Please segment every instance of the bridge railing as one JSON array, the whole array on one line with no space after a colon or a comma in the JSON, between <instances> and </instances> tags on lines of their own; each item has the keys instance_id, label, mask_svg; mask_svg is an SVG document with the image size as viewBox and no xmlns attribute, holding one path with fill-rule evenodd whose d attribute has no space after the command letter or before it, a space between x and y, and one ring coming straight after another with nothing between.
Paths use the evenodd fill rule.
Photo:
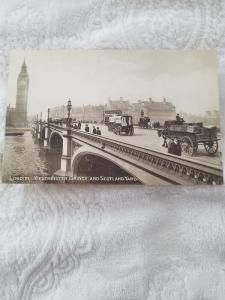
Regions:
<instances>
[{"instance_id":1,"label":"bridge railing","mask_svg":"<svg viewBox=\"0 0 225 300\"><path fill-rule=\"evenodd\" d=\"M183 157L177 157L170 154L167 154L154 150L147 149L143 147L133 145L123 142L101 136L72 129L71 132L72 139L79 140L82 142L101 149L126 161L136 165L145 170L174 183L187 185L194 184L210 184L215 185L223 183L223 174L222 167L201 162L196 160ZM51 124L56 130L63 131L67 130L69 128Z\"/></svg>"}]
</instances>

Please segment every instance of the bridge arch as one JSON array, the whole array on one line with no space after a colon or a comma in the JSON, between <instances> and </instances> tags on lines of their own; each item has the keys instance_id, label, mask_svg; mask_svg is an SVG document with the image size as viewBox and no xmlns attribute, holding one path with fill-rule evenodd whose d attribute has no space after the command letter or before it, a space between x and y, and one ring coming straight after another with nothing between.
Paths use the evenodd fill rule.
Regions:
<instances>
[{"instance_id":1,"label":"bridge arch","mask_svg":"<svg viewBox=\"0 0 225 300\"><path fill-rule=\"evenodd\" d=\"M94 176L117 177L122 177L127 176L136 178L135 173L126 165L122 165L118 159L114 159L114 157L98 149L87 146L82 146L76 150L73 155L71 162L71 167L73 176L90 176L90 177Z\"/></svg>"},{"instance_id":2,"label":"bridge arch","mask_svg":"<svg viewBox=\"0 0 225 300\"><path fill-rule=\"evenodd\" d=\"M49 143L50 149L57 149L61 151L62 151L63 147L63 139L62 135L58 132L56 131L52 131L50 134L49 139Z\"/></svg>"}]
</instances>

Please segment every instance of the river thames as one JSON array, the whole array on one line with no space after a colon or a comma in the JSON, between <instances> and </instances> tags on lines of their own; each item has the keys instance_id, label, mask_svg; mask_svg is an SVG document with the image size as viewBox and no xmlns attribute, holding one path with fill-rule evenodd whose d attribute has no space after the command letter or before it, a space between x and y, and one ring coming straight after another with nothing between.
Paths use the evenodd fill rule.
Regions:
<instances>
[{"instance_id":1,"label":"river thames","mask_svg":"<svg viewBox=\"0 0 225 300\"><path fill-rule=\"evenodd\" d=\"M5 146L3 158L3 182L7 182L11 176L20 177L31 177L35 174L37 176L51 176L56 170L60 168L60 162L61 154L56 151L49 153L49 151L44 148L42 143L38 143L36 139L32 135L30 131L26 131L23 136L5 136Z\"/></svg>"}]
</instances>

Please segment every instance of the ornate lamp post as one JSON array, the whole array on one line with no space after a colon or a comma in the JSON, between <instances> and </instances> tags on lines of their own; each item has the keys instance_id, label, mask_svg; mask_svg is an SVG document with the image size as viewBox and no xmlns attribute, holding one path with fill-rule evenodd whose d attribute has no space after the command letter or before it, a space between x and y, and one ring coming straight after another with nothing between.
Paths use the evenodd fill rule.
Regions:
<instances>
[{"instance_id":1,"label":"ornate lamp post","mask_svg":"<svg viewBox=\"0 0 225 300\"><path fill-rule=\"evenodd\" d=\"M39 133L38 138L41 139L42 139L42 125L43 127L42 120L42 112L40 112L40 119L39 123L40 123L39 129Z\"/></svg>"},{"instance_id":2,"label":"ornate lamp post","mask_svg":"<svg viewBox=\"0 0 225 300\"><path fill-rule=\"evenodd\" d=\"M44 127L44 147L48 149L49 147L49 140L50 130L49 126L50 128L49 123L50 119L49 117L50 113L50 109L48 107L47 116L47 122L44 123L48 125Z\"/></svg>"},{"instance_id":3,"label":"ornate lamp post","mask_svg":"<svg viewBox=\"0 0 225 300\"><path fill-rule=\"evenodd\" d=\"M37 113L36 124L36 134L38 134L39 128L39 124L38 115Z\"/></svg>"},{"instance_id":4,"label":"ornate lamp post","mask_svg":"<svg viewBox=\"0 0 225 300\"><path fill-rule=\"evenodd\" d=\"M103 124L105 124L105 108L103 104L103 117L102 115L103 119Z\"/></svg>"},{"instance_id":5,"label":"ornate lamp post","mask_svg":"<svg viewBox=\"0 0 225 300\"><path fill-rule=\"evenodd\" d=\"M71 101L69 98L67 105L67 128L63 129L64 132L63 137L63 145L61 161L61 171L65 172L65 174L69 171L71 170L71 166L72 150L72 138L71 131L72 133L71 120L70 114L72 107Z\"/></svg>"},{"instance_id":6,"label":"ornate lamp post","mask_svg":"<svg viewBox=\"0 0 225 300\"><path fill-rule=\"evenodd\" d=\"M70 127L71 125L71 121L70 114L72 107L71 100L70 99L68 100L67 109L68 114L67 121L67 126Z\"/></svg>"},{"instance_id":7,"label":"ornate lamp post","mask_svg":"<svg viewBox=\"0 0 225 300\"><path fill-rule=\"evenodd\" d=\"M47 123L49 123L50 110L50 108L48 108L48 112Z\"/></svg>"}]
</instances>

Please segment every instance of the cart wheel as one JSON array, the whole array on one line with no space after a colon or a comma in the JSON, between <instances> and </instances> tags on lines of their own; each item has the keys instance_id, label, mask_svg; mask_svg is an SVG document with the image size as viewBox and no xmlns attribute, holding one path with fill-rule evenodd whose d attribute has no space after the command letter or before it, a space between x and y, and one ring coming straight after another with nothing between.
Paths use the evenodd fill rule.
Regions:
<instances>
[{"instance_id":1,"label":"cart wheel","mask_svg":"<svg viewBox=\"0 0 225 300\"><path fill-rule=\"evenodd\" d=\"M211 141L209 142L205 142L204 145L206 151L211 155L215 154L218 150L218 142L216 141Z\"/></svg>"},{"instance_id":2,"label":"cart wheel","mask_svg":"<svg viewBox=\"0 0 225 300\"><path fill-rule=\"evenodd\" d=\"M186 136L182 138L181 143L182 152L185 154L183 155L192 156L194 152L194 146L193 142L189 136Z\"/></svg>"},{"instance_id":3,"label":"cart wheel","mask_svg":"<svg viewBox=\"0 0 225 300\"><path fill-rule=\"evenodd\" d=\"M133 136L134 132L134 128L132 127L130 130L130 136Z\"/></svg>"},{"instance_id":4,"label":"cart wheel","mask_svg":"<svg viewBox=\"0 0 225 300\"><path fill-rule=\"evenodd\" d=\"M120 126L118 126L117 130L117 134L120 135L121 135L121 133L122 127Z\"/></svg>"},{"instance_id":5,"label":"cart wheel","mask_svg":"<svg viewBox=\"0 0 225 300\"><path fill-rule=\"evenodd\" d=\"M198 149L198 143L196 142L193 143L194 151L195 153Z\"/></svg>"},{"instance_id":6,"label":"cart wheel","mask_svg":"<svg viewBox=\"0 0 225 300\"><path fill-rule=\"evenodd\" d=\"M112 128L113 133L117 135L118 133L117 132L117 128L115 127L116 128Z\"/></svg>"}]
</instances>

